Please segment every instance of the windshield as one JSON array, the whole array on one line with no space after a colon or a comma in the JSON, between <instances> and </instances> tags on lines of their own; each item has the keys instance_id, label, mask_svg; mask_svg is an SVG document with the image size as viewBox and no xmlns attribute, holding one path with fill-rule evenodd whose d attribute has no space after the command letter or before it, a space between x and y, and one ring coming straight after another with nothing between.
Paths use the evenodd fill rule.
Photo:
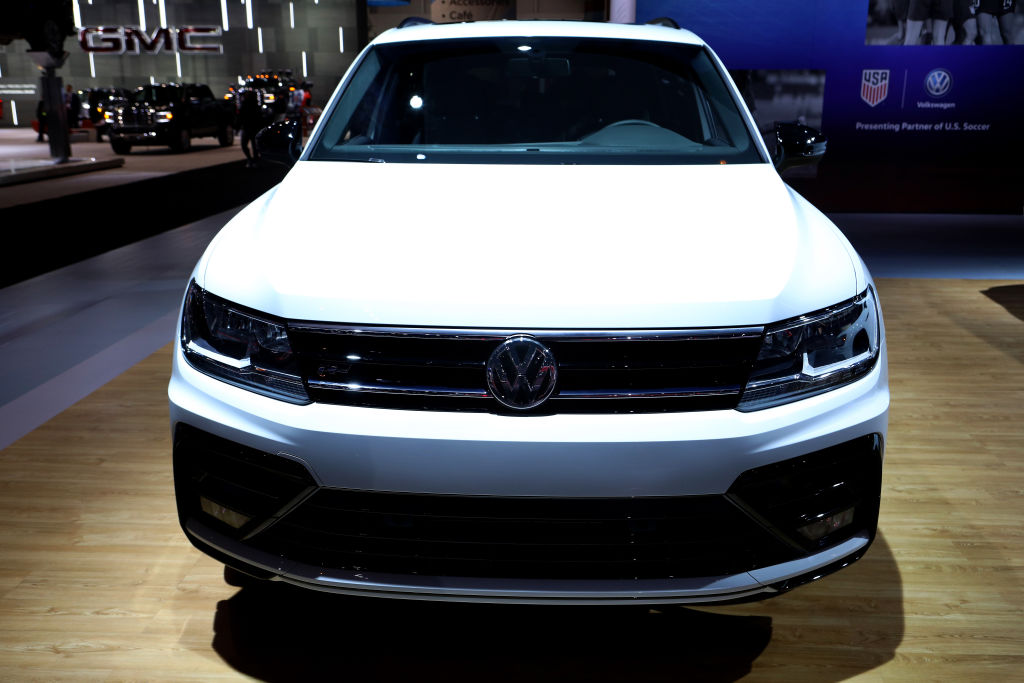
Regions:
<instances>
[{"instance_id":1,"label":"windshield","mask_svg":"<svg viewBox=\"0 0 1024 683\"><path fill-rule=\"evenodd\" d=\"M169 86L143 86L136 89L131 96L131 100L135 103L146 103L160 105L165 105L180 100L180 91L178 88Z\"/></svg>"},{"instance_id":2,"label":"windshield","mask_svg":"<svg viewBox=\"0 0 1024 683\"><path fill-rule=\"evenodd\" d=\"M518 163L707 164L763 162L725 81L703 47L666 42L558 37L502 37L381 44L374 46L358 66L311 151L311 160L465 163Z\"/></svg>"}]
</instances>

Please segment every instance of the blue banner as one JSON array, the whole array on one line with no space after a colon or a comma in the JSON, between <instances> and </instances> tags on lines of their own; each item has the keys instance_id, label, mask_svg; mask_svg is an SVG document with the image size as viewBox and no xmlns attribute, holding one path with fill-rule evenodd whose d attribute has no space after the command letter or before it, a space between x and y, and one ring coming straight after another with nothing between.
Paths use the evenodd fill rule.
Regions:
<instances>
[{"instance_id":1,"label":"blue banner","mask_svg":"<svg viewBox=\"0 0 1024 683\"><path fill-rule=\"evenodd\" d=\"M1021 213L1024 195L1024 44L984 45L980 33L965 35L962 21L927 18L916 23L894 15L899 1L857 0L637 0L637 19L640 23L667 16L704 39L730 69L819 69L826 74L820 127L829 139L829 149L821 170L832 169L832 179L858 180L857 174L837 169L863 167L914 168L919 182L933 175L954 188L962 173L966 185L999 186L1000 210ZM1002 23L1006 40L1024 40L1024 10L1008 2L1008 15ZM998 23L984 24L981 16L969 26L997 26L994 40L999 40ZM900 11L914 15L916 0L908 0ZM883 13L893 18L893 26L881 25ZM916 205L896 207L902 210L929 210ZM972 41L968 44L934 44L956 40ZM937 199L933 208L947 208L949 204ZM921 45L902 44L920 41L933 43Z\"/></svg>"}]
</instances>

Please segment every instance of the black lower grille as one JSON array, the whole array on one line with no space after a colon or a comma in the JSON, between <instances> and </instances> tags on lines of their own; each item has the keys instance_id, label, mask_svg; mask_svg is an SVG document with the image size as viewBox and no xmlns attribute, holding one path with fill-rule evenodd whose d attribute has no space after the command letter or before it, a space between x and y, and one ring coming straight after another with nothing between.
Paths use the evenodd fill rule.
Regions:
<instances>
[{"instance_id":1,"label":"black lower grille","mask_svg":"<svg viewBox=\"0 0 1024 683\"><path fill-rule=\"evenodd\" d=\"M175 433L175 486L182 523L194 518L252 547L290 561L325 569L433 576L556 579L634 579L700 577L729 575L793 560L861 534L874 535L877 522L883 441L876 433L792 459L745 471L724 494L681 497L593 498L496 497L376 492L318 488L306 468L294 460L249 448L180 424ZM821 517L853 509L852 521L812 541L798 530ZM235 525L223 516L224 508L244 516L245 524Z\"/></svg>"},{"instance_id":2,"label":"black lower grille","mask_svg":"<svg viewBox=\"0 0 1024 683\"><path fill-rule=\"evenodd\" d=\"M792 543L808 550L814 550L840 542L862 530L875 531L880 499L883 441L879 434L871 434L820 451L747 471L740 476L729 490L728 495L741 507L749 511L774 531ZM853 523L811 541L798 530L816 520L844 511L853 510Z\"/></svg>"},{"instance_id":3,"label":"black lower grille","mask_svg":"<svg viewBox=\"0 0 1024 683\"><path fill-rule=\"evenodd\" d=\"M315 488L315 482L304 466L295 461L247 447L202 431L181 423L175 430L174 460L175 488L181 517L198 517L222 531L235 536L245 536L273 521ZM215 517L209 511L215 508L231 511ZM225 519L237 522L244 520L240 525L229 524Z\"/></svg>"},{"instance_id":4,"label":"black lower grille","mask_svg":"<svg viewBox=\"0 0 1024 683\"><path fill-rule=\"evenodd\" d=\"M618 499L561 499L474 497L382 493L324 489L254 541L261 549L315 566L405 574L518 578L631 579L727 575L794 558L793 551L770 536L722 496Z\"/></svg>"}]
</instances>

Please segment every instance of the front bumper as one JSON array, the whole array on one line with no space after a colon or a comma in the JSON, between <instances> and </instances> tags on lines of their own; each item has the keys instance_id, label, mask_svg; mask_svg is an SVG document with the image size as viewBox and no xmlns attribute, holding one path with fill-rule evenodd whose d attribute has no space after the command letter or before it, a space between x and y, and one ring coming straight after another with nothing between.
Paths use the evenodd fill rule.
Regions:
<instances>
[{"instance_id":1,"label":"front bumper","mask_svg":"<svg viewBox=\"0 0 1024 683\"><path fill-rule=\"evenodd\" d=\"M889 398L884 350L872 374L846 387L806 400L754 413L731 411L630 415L557 415L530 417L386 410L339 406L285 404L226 384L195 371L176 354L169 392L175 441L176 486L182 527L197 548L242 571L319 590L351 594L460 601L559 603L707 603L766 598L858 560L874 538ZM463 520L483 513L422 512L440 500L451 504L557 502L569 508L505 538L445 525L454 517ZM796 526L852 504L854 522L814 543L800 536ZM572 564L556 534L566 530L586 552L609 533L621 535L609 557L582 555L595 561ZM846 498L827 498L832 461L856 484ZM451 533L480 533L470 555L453 551ZM551 529L550 545L533 542L508 550L541 529ZM438 563L423 546L423 540L451 556ZM391 511L374 510L379 500L398 501ZM541 515L531 512L510 516L536 522ZM658 541L667 528L675 534L667 545ZM396 538L404 560L392 559ZM672 513L650 512L658 505L669 505ZM350 505L344 497L371 497Z\"/></svg>"},{"instance_id":2,"label":"front bumper","mask_svg":"<svg viewBox=\"0 0 1024 683\"><path fill-rule=\"evenodd\" d=\"M177 138L177 131L164 126L151 128L129 127L116 127L108 125L105 130L111 139L117 139L136 145L148 145L152 146L161 145L167 145Z\"/></svg>"}]
</instances>

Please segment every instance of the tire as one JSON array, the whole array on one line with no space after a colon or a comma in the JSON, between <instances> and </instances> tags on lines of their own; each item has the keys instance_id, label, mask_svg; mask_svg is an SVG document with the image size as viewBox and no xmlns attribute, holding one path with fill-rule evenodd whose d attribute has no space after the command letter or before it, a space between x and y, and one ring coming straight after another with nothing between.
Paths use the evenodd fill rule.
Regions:
<instances>
[{"instance_id":1,"label":"tire","mask_svg":"<svg viewBox=\"0 0 1024 683\"><path fill-rule=\"evenodd\" d=\"M227 147L233 145L234 141L234 130L232 126L226 125L218 134L218 142L221 147Z\"/></svg>"},{"instance_id":2,"label":"tire","mask_svg":"<svg viewBox=\"0 0 1024 683\"><path fill-rule=\"evenodd\" d=\"M191 147L191 135L189 130L185 129L180 129L176 140L171 143L170 146L172 150L179 153L183 153L189 151Z\"/></svg>"},{"instance_id":3,"label":"tire","mask_svg":"<svg viewBox=\"0 0 1024 683\"><path fill-rule=\"evenodd\" d=\"M120 155L125 155L130 153L132 147L131 143L123 140L111 138L110 142L113 152Z\"/></svg>"}]
</instances>

